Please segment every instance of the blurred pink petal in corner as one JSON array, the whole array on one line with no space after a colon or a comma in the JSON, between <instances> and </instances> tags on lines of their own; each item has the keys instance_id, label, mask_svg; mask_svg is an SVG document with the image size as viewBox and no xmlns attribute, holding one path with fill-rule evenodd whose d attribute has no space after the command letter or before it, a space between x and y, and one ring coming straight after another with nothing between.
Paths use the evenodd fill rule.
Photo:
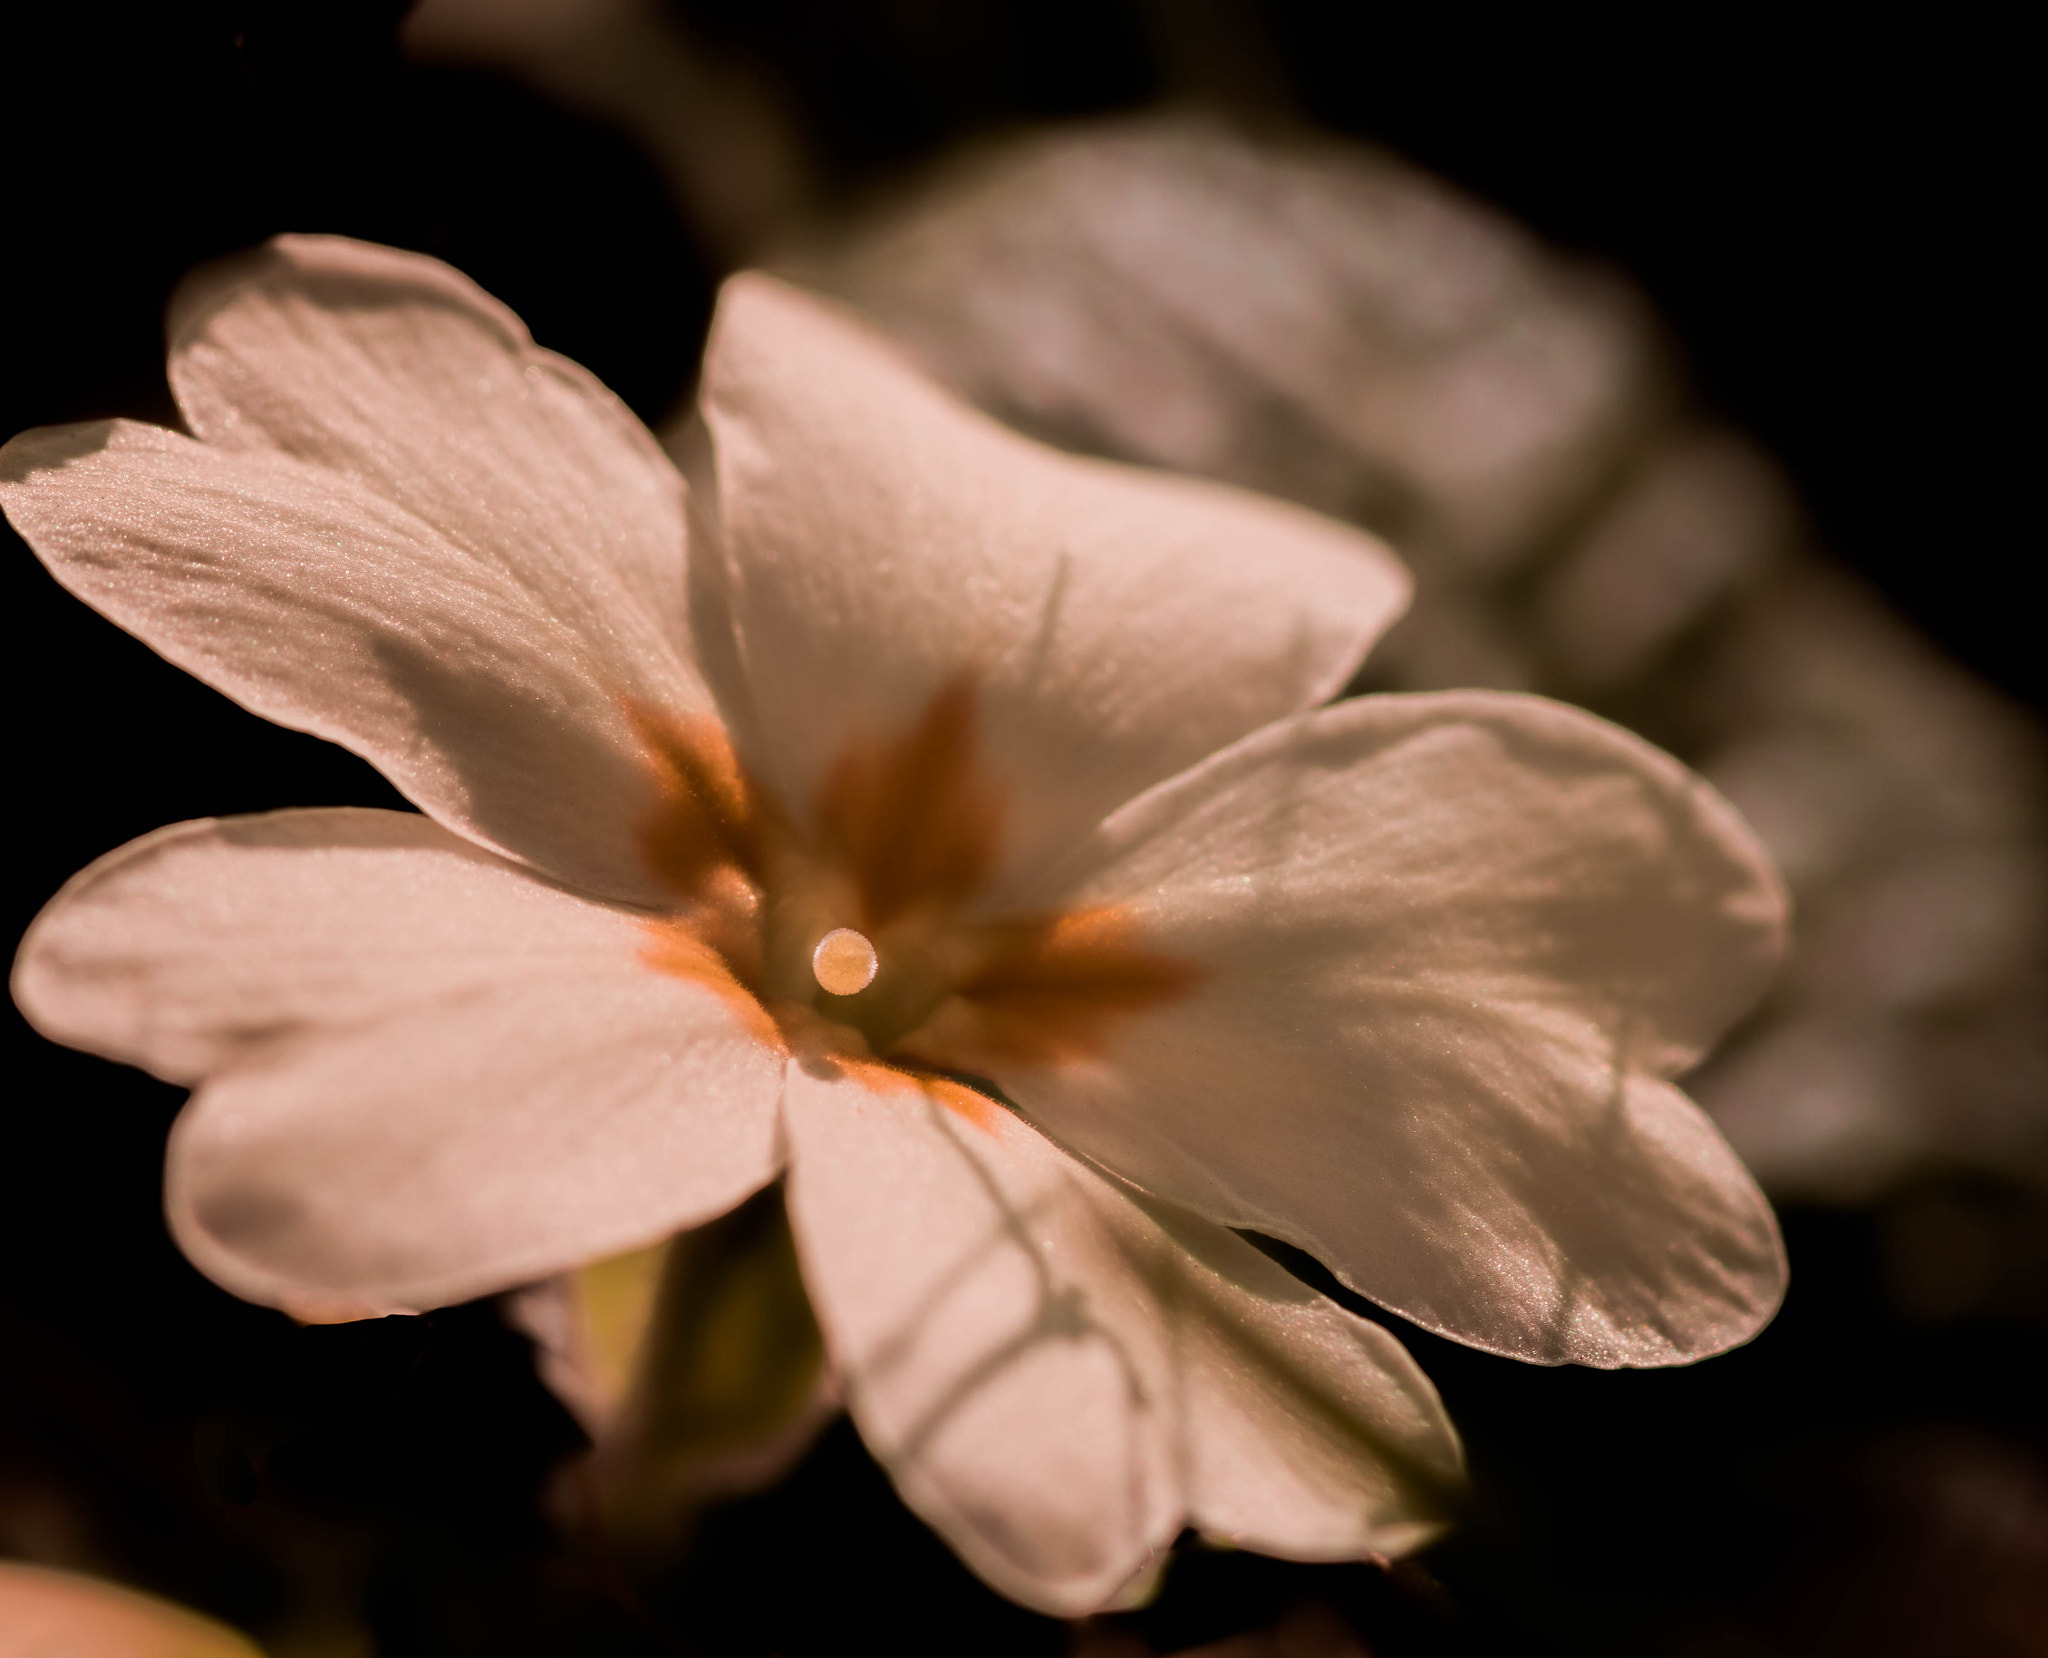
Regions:
<instances>
[{"instance_id":1,"label":"blurred pink petal in corner","mask_svg":"<svg viewBox=\"0 0 2048 1658\"><path fill-rule=\"evenodd\" d=\"M0 1658L208 1658L262 1658L258 1648L241 1634L187 1609L99 1579L45 1567L0 1561Z\"/></svg>"}]
</instances>

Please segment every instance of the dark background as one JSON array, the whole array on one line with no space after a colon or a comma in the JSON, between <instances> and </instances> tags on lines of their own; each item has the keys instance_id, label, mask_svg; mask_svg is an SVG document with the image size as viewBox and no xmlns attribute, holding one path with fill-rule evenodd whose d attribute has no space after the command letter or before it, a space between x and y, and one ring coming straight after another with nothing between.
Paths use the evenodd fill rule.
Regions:
<instances>
[{"instance_id":1,"label":"dark background","mask_svg":"<svg viewBox=\"0 0 2048 1658\"><path fill-rule=\"evenodd\" d=\"M2032 316L2021 297L2020 47L1979 21L1833 23L1719 9L1600 20L1306 4L675 0L696 35L787 93L827 193L856 192L968 132L1023 119L1125 108L1168 97L1292 113L1382 141L1644 285L1689 357L1699 398L1781 457L1828 545L1970 667L2038 710L2047 690L2023 573L2038 542L2018 415L2036 403ZM685 1568L633 1594L535 1515L534 1493L577 1437L490 1308L304 1331L217 1292L181 1263L156 1215L161 1150L176 1091L38 1041L9 1009L0 1197L0 1550L108 1572L260 1630L367 1623L381 1653L1063 1652L1073 1633L989 1596L906 1514L842 1425L778 1492L712 1513ZM2047 1309L2038 1279L1954 1318L1912 1316L1892 1295L1903 1195L1871 1208L1787 1213L1794 1285L1784 1315L1753 1347L1689 1371L1609 1375L1517 1367L1403 1329L1469 1438L1479 1484L1471 1522L1412 1571L1288 1567L1242 1555L1189 1552L1152 1609L1104 1625L1161 1653L1267 1623L1304 1598L1332 1603L1383 1653L2048 1653L2037 1574L2048 1577ZM586 362L652 421L686 395L718 263L631 142L489 74L407 65L395 46L402 5L39 6L10 21L0 63L6 241L0 430L119 413L169 420L159 330L164 297L191 264L282 230L339 231L439 254L513 305L542 342ZM242 714L61 594L9 532L3 543L17 823L6 898L10 938L75 867L164 821L285 805L398 802L361 762ZM2048 1252L2039 1200L1993 1188L1976 1194L2037 1265Z\"/></svg>"}]
</instances>

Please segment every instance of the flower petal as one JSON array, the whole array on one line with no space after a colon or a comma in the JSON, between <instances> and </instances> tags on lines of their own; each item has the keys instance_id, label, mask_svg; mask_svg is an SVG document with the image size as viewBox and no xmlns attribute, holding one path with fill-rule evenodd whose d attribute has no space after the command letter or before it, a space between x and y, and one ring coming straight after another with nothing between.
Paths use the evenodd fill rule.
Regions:
<instances>
[{"instance_id":1,"label":"flower petal","mask_svg":"<svg viewBox=\"0 0 2048 1658\"><path fill-rule=\"evenodd\" d=\"M262 1658L257 1647L242 1634L184 1607L101 1579L17 1561L0 1561L0 1658L226 1658Z\"/></svg>"},{"instance_id":2,"label":"flower petal","mask_svg":"<svg viewBox=\"0 0 2048 1658\"><path fill-rule=\"evenodd\" d=\"M685 640L685 510L681 478L652 435L622 402L580 365L535 346L520 319L461 274L431 258L335 236L281 236L252 252L195 270L172 301L169 378L190 431L214 448L291 456L357 481L380 499L435 527L468 558L536 598L543 613L619 653L624 665L676 673Z\"/></svg>"},{"instance_id":3,"label":"flower petal","mask_svg":"<svg viewBox=\"0 0 2048 1658\"><path fill-rule=\"evenodd\" d=\"M1430 1380L1392 1334L1304 1285L1240 1237L1189 1212L1125 1191L1126 1201L1152 1224L1127 1247L1143 1264L1170 1321L1181 1388L1188 1520L1211 1539L1296 1560L1332 1560L1404 1555L1424 1546L1445 1530L1465 1481L1462 1448ZM1097 1176L1096 1191L1119 1190Z\"/></svg>"},{"instance_id":4,"label":"flower petal","mask_svg":"<svg viewBox=\"0 0 2048 1658\"><path fill-rule=\"evenodd\" d=\"M120 850L79 875L30 930L16 973L17 1000L45 1033L181 1080L208 1076L173 1130L166 1185L173 1228L197 1265L238 1294L314 1317L418 1309L497 1289L639 1245L722 1212L772 1177L780 1161L775 1115L782 1058L708 989L646 966L639 919L547 886L422 818L396 813L324 810L174 827Z\"/></svg>"},{"instance_id":5,"label":"flower petal","mask_svg":"<svg viewBox=\"0 0 2048 1658\"><path fill-rule=\"evenodd\" d=\"M1684 1362L1747 1340L1777 1307L1785 1273L1770 1207L1707 1118L1662 1078L1687 1065L1760 991L1783 940L1785 898L1762 853L1731 809L1676 762L1592 716L1532 698L1457 693L1360 699L1267 730L1126 808L1067 866L1067 902L1120 902L1145 944L1208 974L1184 1000L1114 1027L1103 1058L1059 1067L994 1066L1002 1087L1050 1132L1159 1196L1308 1248L1358 1291L1432 1330L1521 1359L1614 1366Z\"/></svg>"},{"instance_id":6,"label":"flower petal","mask_svg":"<svg viewBox=\"0 0 2048 1658\"><path fill-rule=\"evenodd\" d=\"M758 274L727 283L707 351L700 402L705 427L686 448L700 509L724 561L700 560L700 628L719 604L731 634L703 656L750 758L796 807L808 809L831 766L858 741L889 738L913 725L945 686L971 679L993 768L1006 796L1005 851L1012 870L1071 842L1123 800L1257 726L1333 695L1408 597L1406 572L1368 535L1225 487L1054 453L949 400L844 312Z\"/></svg>"},{"instance_id":7,"label":"flower petal","mask_svg":"<svg viewBox=\"0 0 2048 1658\"><path fill-rule=\"evenodd\" d=\"M295 811L173 825L117 849L74 876L38 917L21 945L14 981L17 1003L43 1034L187 1085L285 1037L361 1028L406 1012L424 1000L511 981L632 973L645 936L636 917L553 888L418 815L351 808Z\"/></svg>"},{"instance_id":8,"label":"flower petal","mask_svg":"<svg viewBox=\"0 0 2048 1658\"><path fill-rule=\"evenodd\" d=\"M638 1246L721 1213L773 1177L780 1161L774 1117L779 1055L742 1033L707 990L647 975L502 985L433 1003L367 1030L279 1048L208 1081L177 1121L168 1150L166 1203L174 1235L194 1264L235 1293L317 1320L426 1309L494 1292Z\"/></svg>"},{"instance_id":9,"label":"flower petal","mask_svg":"<svg viewBox=\"0 0 2048 1658\"><path fill-rule=\"evenodd\" d=\"M941 1082L882 1091L790 1068L786 1098L792 1149L790 1208L807 1282L859 1426L905 1497L990 1582L1024 1603L1069 1616L1101 1608L1190 1522L1254 1547L1310 1559L1404 1551L1432 1535L1462 1474L1456 1440L1428 1383L1389 1334L1336 1308L1220 1227L1146 1203L1064 1154L994 1102Z\"/></svg>"},{"instance_id":10,"label":"flower petal","mask_svg":"<svg viewBox=\"0 0 2048 1658\"><path fill-rule=\"evenodd\" d=\"M28 432L0 451L0 505L63 584L166 656L267 718L338 741L371 760L426 809L465 834L600 890L636 900L655 896L632 836L652 797L625 701L674 714L709 706L688 651L684 491L678 474L631 415L583 370L534 347L511 315L437 262L331 238L286 238L197 277L181 300L170 373L198 442L127 422Z\"/></svg>"}]
</instances>

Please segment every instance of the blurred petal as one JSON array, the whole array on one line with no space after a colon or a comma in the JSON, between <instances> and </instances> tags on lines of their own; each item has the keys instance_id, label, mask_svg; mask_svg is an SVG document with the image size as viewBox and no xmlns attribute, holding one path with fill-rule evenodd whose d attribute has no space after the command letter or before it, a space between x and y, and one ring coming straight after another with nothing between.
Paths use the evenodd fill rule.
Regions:
<instances>
[{"instance_id":1,"label":"blurred petal","mask_svg":"<svg viewBox=\"0 0 2048 1658\"><path fill-rule=\"evenodd\" d=\"M750 756L795 807L808 808L831 765L856 742L906 730L948 684L974 682L993 770L1006 798L1005 849L1012 870L1065 845L1126 798L1267 721L1324 700L1344 684L1369 645L1407 602L1407 575L1371 537L1299 510L1213 485L1057 454L1005 430L934 389L845 313L760 275L728 282L707 351L700 402L705 424L690 448L697 498L725 555L694 568L704 660Z\"/></svg>"},{"instance_id":2,"label":"blurred petal","mask_svg":"<svg viewBox=\"0 0 2048 1658\"><path fill-rule=\"evenodd\" d=\"M819 1078L792 1064L786 1100L792 1147L789 1205L808 1284L862 1433L913 1506L992 1584L1030 1605L1070 1616L1103 1607L1189 1522L1256 1546L1311 1559L1411 1548L1434 1532L1461 1474L1458 1447L1430 1385L1386 1332L1340 1311L1221 1228L1144 1203L1066 1155L995 1103L944 1082L875 1091L855 1081Z\"/></svg>"},{"instance_id":3,"label":"blurred petal","mask_svg":"<svg viewBox=\"0 0 2048 1658\"><path fill-rule=\"evenodd\" d=\"M50 1568L0 1560L0 1658L260 1658L259 1648L238 1632L180 1606L102 1580Z\"/></svg>"},{"instance_id":4,"label":"blurred petal","mask_svg":"<svg viewBox=\"0 0 2048 1658\"><path fill-rule=\"evenodd\" d=\"M1430 1329L1521 1359L1614 1366L1683 1362L1744 1341L1771 1315L1783 1291L1784 1261L1774 1221L1754 1183L1705 1117L1662 1077L1688 1064L1760 991L1783 940L1784 898L1762 854L1728 806L1672 759L1593 717L1533 698L1460 693L1359 699L1267 730L1119 813L1067 866L1072 902L1121 902L1147 945L1208 972L1186 999L1117 1026L1102 1060L1044 1069L994 1065L1001 1085L1052 1133L1158 1195L1308 1248L1360 1292Z\"/></svg>"},{"instance_id":5,"label":"blurred petal","mask_svg":"<svg viewBox=\"0 0 2048 1658\"><path fill-rule=\"evenodd\" d=\"M174 661L267 718L335 740L367 757L442 822L555 873L629 899L652 896L631 835L652 798L623 699L670 713L705 707L709 698L688 658L683 484L648 434L584 371L534 347L511 314L436 262L334 239L290 238L195 278L181 301L170 374L198 441L124 422L27 432L0 451L0 505L65 586Z\"/></svg>"},{"instance_id":6,"label":"blurred petal","mask_svg":"<svg viewBox=\"0 0 2048 1658\"><path fill-rule=\"evenodd\" d=\"M14 982L16 1001L43 1034L188 1085L284 1038L362 1028L409 1012L422 1003L509 982L635 977L647 937L639 918L549 886L418 815L328 808L172 825L114 851L75 876L39 916L21 946Z\"/></svg>"}]
</instances>

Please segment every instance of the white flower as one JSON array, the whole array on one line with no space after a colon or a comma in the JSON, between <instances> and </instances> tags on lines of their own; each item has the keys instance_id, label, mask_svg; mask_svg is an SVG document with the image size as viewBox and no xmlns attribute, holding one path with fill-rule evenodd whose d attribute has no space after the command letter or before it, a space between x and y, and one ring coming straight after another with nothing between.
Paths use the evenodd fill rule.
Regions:
<instances>
[{"instance_id":1,"label":"white flower","mask_svg":"<svg viewBox=\"0 0 2048 1658\"><path fill-rule=\"evenodd\" d=\"M23 944L15 995L45 1033L195 1086L168 1156L170 1222L191 1259L232 1291L315 1318L426 1308L534 1280L704 1222L783 1173L804 1275L857 1424L908 1500L999 1588L1059 1613L1101 1606L1189 1525L1248 1547L1305 1559L1406 1551L1439 1529L1462 1457L1432 1388L1389 1334L1305 1289L1229 1228L1299 1244L1369 1298L1460 1341L1539 1362L1682 1363L1748 1338L1776 1307L1785 1269L1769 1208L1706 1118L1671 1084L1757 992L1782 941L1782 894L1748 832L1706 785L1636 739L1568 707L1491 693L1329 700L1406 598L1406 576L1369 538L1276 502L1046 451L947 401L844 315L760 276L735 279L720 300L683 478L629 413L461 277L428 260L334 239L289 238L189 284L174 312L170 377L193 437L124 422L26 433L0 455L5 511L70 590L248 708L366 755L427 814L308 810L171 827L105 858L67 885ZM1017 1113L950 1078L994 1082Z\"/></svg>"}]
</instances>

